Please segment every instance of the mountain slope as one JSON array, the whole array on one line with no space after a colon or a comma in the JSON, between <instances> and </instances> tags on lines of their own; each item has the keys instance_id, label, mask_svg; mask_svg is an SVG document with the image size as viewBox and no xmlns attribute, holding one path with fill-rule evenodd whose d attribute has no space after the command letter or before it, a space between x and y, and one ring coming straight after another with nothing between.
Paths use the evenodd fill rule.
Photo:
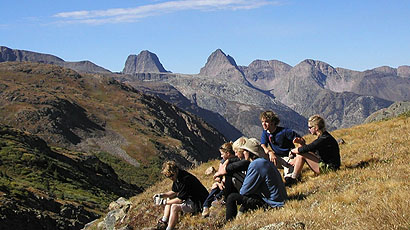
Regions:
<instances>
[{"instance_id":1,"label":"mountain slope","mask_svg":"<svg viewBox=\"0 0 410 230\"><path fill-rule=\"evenodd\" d=\"M141 192L142 188L126 183L119 179L113 169L91 154L70 151L62 149L52 149L40 138L0 124L0 229L27 229L28 225L32 229L80 229L87 223L97 218L112 200L120 196L128 197Z\"/></svg>"},{"instance_id":2,"label":"mountain slope","mask_svg":"<svg viewBox=\"0 0 410 230\"><path fill-rule=\"evenodd\" d=\"M168 159L174 159L187 167L219 156L217 149L225 141L222 135L202 120L167 103L156 97L145 95L128 86L124 85L113 79L99 75L81 75L71 70L52 65L10 62L0 64L0 122L35 134L42 138L49 144L78 151L91 152L106 152L119 158L140 169L141 176L150 174L152 169L160 166L151 163ZM142 177L136 183L149 184L154 182Z\"/></svg>"}]
</instances>

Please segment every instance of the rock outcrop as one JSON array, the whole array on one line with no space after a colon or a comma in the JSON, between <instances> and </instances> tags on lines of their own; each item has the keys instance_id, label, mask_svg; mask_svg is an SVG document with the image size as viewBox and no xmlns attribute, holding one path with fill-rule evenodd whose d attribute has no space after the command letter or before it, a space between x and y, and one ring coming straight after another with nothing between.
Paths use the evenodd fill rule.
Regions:
<instances>
[{"instance_id":1,"label":"rock outcrop","mask_svg":"<svg viewBox=\"0 0 410 230\"><path fill-rule=\"evenodd\" d=\"M160 62L159 59L156 54L150 52L146 50L143 50L145 51L141 51L138 55L129 55L125 63L125 65L123 71L124 74L147 73L163 73L167 72L163 66Z\"/></svg>"},{"instance_id":2,"label":"rock outcrop","mask_svg":"<svg viewBox=\"0 0 410 230\"><path fill-rule=\"evenodd\" d=\"M410 111L410 101L403 101L399 102L396 102L386 108L384 108L373 113L371 115L366 118L365 123L368 123L376 121L380 121L386 119L392 118L404 113Z\"/></svg>"}]
</instances>

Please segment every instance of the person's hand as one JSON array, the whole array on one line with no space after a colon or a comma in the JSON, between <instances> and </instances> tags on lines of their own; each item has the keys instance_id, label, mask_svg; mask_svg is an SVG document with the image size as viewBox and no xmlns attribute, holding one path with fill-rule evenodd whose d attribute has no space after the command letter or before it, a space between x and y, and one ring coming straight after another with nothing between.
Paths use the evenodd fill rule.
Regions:
<instances>
[{"instance_id":1,"label":"person's hand","mask_svg":"<svg viewBox=\"0 0 410 230\"><path fill-rule=\"evenodd\" d=\"M221 165L220 165L218 170L214 175L214 180L217 177L219 177L227 174L226 169L227 163L228 165L229 160L225 160L225 162Z\"/></svg>"},{"instance_id":2,"label":"person's hand","mask_svg":"<svg viewBox=\"0 0 410 230\"><path fill-rule=\"evenodd\" d=\"M162 198L162 194L154 194L153 199L155 200L156 197Z\"/></svg>"},{"instance_id":3,"label":"person's hand","mask_svg":"<svg viewBox=\"0 0 410 230\"><path fill-rule=\"evenodd\" d=\"M270 150L268 151L269 159L272 163L273 161L274 166L275 164L276 166L277 158L275 154L272 150Z\"/></svg>"},{"instance_id":4,"label":"person's hand","mask_svg":"<svg viewBox=\"0 0 410 230\"><path fill-rule=\"evenodd\" d=\"M224 190L225 186L224 187L224 183L217 183L217 185L220 190Z\"/></svg>"},{"instance_id":5,"label":"person's hand","mask_svg":"<svg viewBox=\"0 0 410 230\"><path fill-rule=\"evenodd\" d=\"M161 205L165 205L167 200L165 199L167 198L163 198L160 194L155 194L154 197L154 204L158 206Z\"/></svg>"},{"instance_id":6,"label":"person's hand","mask_svg":"<svg viewBox=\"0 0 410 230\"><path fill-rule=\"evenodd\" d=\"M300 137L296 137L293 141L294 144L298 144L302 146L305 145L306 142L304 138Z\"/></svg>"}]
</instances>

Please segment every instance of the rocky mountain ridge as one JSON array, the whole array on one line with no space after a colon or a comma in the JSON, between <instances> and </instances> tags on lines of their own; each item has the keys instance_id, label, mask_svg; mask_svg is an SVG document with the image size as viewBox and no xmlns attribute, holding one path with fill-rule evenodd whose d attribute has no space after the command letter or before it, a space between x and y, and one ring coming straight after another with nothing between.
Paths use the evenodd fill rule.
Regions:
<instances>
[{"instance_id":1,"label":"rocky mountain ridge","mask_svg":"<svg viewBox=\"0 0 410 230\"><path fill-rule=\"evenodd\" d=\"M76 71L90 73L110 73L112 72L89 61L69 62L65 61L62 59L53 55L34 52L30 51L13 49L3 46L0 46L0 62L11 62L15 61L20 62L36 62L40 63L53 64L75 70Z\"/></svg>"}]
</instances>

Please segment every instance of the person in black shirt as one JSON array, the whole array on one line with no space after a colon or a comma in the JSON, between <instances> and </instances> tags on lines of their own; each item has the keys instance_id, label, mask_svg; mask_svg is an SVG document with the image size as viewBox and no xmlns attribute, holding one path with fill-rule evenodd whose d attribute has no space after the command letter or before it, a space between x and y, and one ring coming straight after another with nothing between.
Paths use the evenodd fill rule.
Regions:
<instances>
[{"instance_id":1,"label":"person in black shirt","mask_svg":"<svg viewBox=\"0 0 410 230\"><path fill-rule=\"evenodd\" d=\"M297 176L301 173L304 163L307 163L311 169L315 174L326 173L326 172L339 169L341 163L339 146L335 138L331 134L326 131L325 122L323 118L318 115L312 115L308 120L308 127L311 134L318 137L312 143L296 148L291 149L291 154L296 156L291 163L294 167L294 171L292 174L292 180L289 181L288 185L291 185L297 183Z\"/></svg>"},{"instance_id":2,"label":"person in black shirt","mask_svg":"<svg viewBox=\"0 0 410 230\"><path fill-rule=\"evenodd\" d=\"M164 216L158 221L156 229L165 229L169 230L174 228L177 223L180 212L192 213L196 214L202 211L202 205L209 194L207 190L195 176L186 171L179 168L174 161L169 161L164 163L162 171L162 174L173 181L172 190L168 192L154 195L154 200L156 205L165 205L164 212Z\"/></svg>"}]
</instances>

